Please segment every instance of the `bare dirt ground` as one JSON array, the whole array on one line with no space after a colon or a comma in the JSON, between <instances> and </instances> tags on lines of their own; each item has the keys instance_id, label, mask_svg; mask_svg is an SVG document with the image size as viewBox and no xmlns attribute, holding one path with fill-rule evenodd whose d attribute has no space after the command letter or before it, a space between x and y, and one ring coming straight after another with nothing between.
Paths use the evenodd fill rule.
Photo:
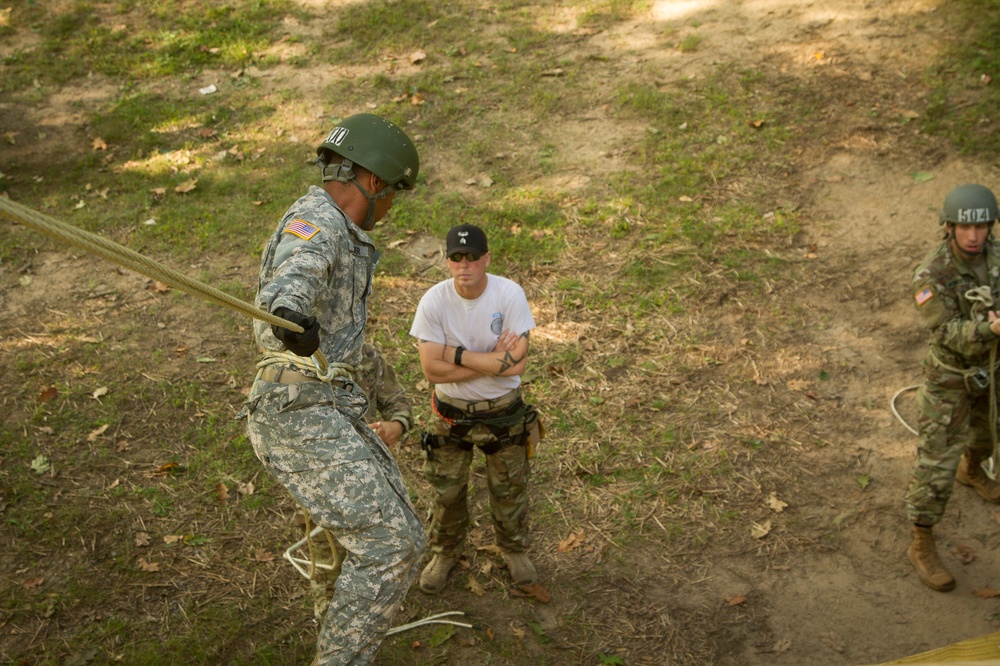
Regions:
<instances>
[{"instance_id":1,"label":"bare dirt ground","mask_svg":"<svg viewBox=\"0 0 1000 666\"><path fill-rule=\"evenodd\" d=\"M796 206L806 223L790 257L802 265L800 282L775 286L774 299L795 300L802 315L771 337L759 336L745 371L758 376L757 393L734 398L789 412L789 422L806 419L827 445L805 446L784 460L788 508L774 520L788 522L791 540L776 548L763 541L755 550L717 549L725 555L679 570L650 553L643 554L657 569L645 580L620 579L610 573L599 579L634 607L621 619L637 633L683 634L695 627L719 664L874 664L997 631L1000 600L975 596L973 590L998 586L1000 513L959 487L937 535L945 561L959 580L952 594L933 593L919 583L904 555L909 535L901 504L917 442L888 409L895 393L917 382L926 341L910 302L909 275L917 260L939 240L936 210L948 189L969 181L997 187L999 174L992 160L960 157L947 145L919 135L917 124L898 121L918 117L928 101L920 73L934 59L947 19L932 0L847 0L831 3L768 0L720 2L659 2L648 17L583 39L580 50L605 54L612 72L654 64L664 85L704 74L721 62L752 64L810 95L823 119L820 133L795 141L784 183L768 183L776 201ZM95 300L79 300L62 293L95 271L96 261L48 252L33 264L33 284L14 289L17 273L6 272L1 298L8 313L24 313L42 298L49 310L86 312ZM566 164L551 177L554 184L583 186L601 175L590 151L614 154L614 135L604 145L581 142L573 159L573 133L553 130ZM49 143L74 133L79 119L54 100L25 121L47 129ZM705 38L693 54L662 48L662 21L677 22L687 16ZM732 304L733 340L756 333L755 317L766 317L767 305L748 307ZM490 597L479 601L457 586L442 601L488 615L506 612ZM557 598L535 612L543 626L556 627L560 616L573 613L586 599ZM141 278L101 271L134 304L148 297ZM538 560L551 582L578 573L547 553ZM256 266L242 258L233 260L234 270L252 282ZM899 396L900 413L912 417L912 392ZM279 70L265 79L284 86L295 73ZM631 663L665 663L641 650ZM312 136L311 118L288 131ZM590 128L601 113L597 108L577 123ZM747 603L728 608L724 599L745 594ZM176 304L158 316L185 317ZM222 345L206 338L203 348L219 352ZM444 165L435 167L440 182L448 181ZM164 339L166 349L191 342ZM587 572L601 571L600 561L587 563ZM29 147L41 153L52 148L42 142ZM930 180L913 178L916 172L933 174ZM546 21L559 24L559 8ZM542 309L539 325L552 324Z\"/></svg>"}]
</instances>

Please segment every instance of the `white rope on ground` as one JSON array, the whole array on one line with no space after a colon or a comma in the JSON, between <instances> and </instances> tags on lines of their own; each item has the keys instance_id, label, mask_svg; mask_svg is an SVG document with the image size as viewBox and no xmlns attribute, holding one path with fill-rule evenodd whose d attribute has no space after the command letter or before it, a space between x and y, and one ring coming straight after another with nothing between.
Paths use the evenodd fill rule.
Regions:
<instances>
[{"instance_id":1,"label":"white rope on ground","mask_svg":"<svg viewBox=\"0 0 1000 666\"><path fill-rule=\"evenodd\" d=\"M449 611L427 617L421 620L395 627L386 632L386 636L391 635L412 629L421 626L432 624L450 624L456 626L473 629L473 625L448 619L442 619L448 616L465 616L464 612L460 611Z\"/></svg>"},{"instance_id":2,"label":"white rope on ground","mask_svg":"<svg viewBox=\"0 0 1000 666\"><path fill-rule=\"evenodd\" d=\"M337 568L337 553L335 547L330 543L334 559L332 563L318 561L311 543L312 539L316 538L326 530L320 526L313 527L307 513L303 510L307 517L306 526L306 535L301 539L286 549L283 555L304 578L311 580L314 576L317 568L331 571ZM395 627L387 631L387 636L430 624L449 624L460 627L472 629L474 625L446 618L453 616L465 616L463 611L449 611L434 615L409 623ZM296 552L309 545L308 558Z\"/></svg>"},{"instance_id":3,"label":"white rope on ground","mask_svg":"<svg viewBox=\"0 0 1000 666\"><path fill-rule=\"evenodd\" d=\"M896 392L890 401L890 408L892 412L902 425L912 434L919 436L919 432L907 423L897 410L896 406L896 402L899 396L906 392L917 389L922 385L918 384L905 387Z\"/></svg>"}]
</instances>

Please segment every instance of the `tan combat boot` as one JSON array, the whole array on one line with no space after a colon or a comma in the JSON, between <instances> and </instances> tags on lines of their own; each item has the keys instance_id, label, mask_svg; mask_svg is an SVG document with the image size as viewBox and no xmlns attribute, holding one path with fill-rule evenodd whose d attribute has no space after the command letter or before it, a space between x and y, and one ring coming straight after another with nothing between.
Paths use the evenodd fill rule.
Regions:
<instances>
[{"instance_id":1,"label":"tan combat boot","mask_svg":"<svg viewBox=\"0 0 1000 666\"><path fill-rule=\"evenodd\" d=\"M971 454L967 450L962 457L956 475L956 480L964 485L973 487L983 499L991 503L1000 504L1000 483L990 479L981 467L981 462L987 457L980 454Z\"/></svg>"},{"instance_id":2,"label":"tan combat boot","mask_svg":"<svg viewBox=\"0 0 1000 666\"><path fill-rule=\"evenodd\" d=\"M514 552L502 551L501 555L510 573L512 579L515 585L527 585L536 582L537 574L535 567L527 555L522 552L516 553Z\"/></svg>"},{"instance_id":3,"label":"tan combat boot","mask_svg":"<svg viewBox=\"0 0 1000 666\"><path fill-rule=\"evenodd\" d=\"M953 590L955 586L955 580L941 562L937 554L933 535L931 527L914 525L913 530L914 539L908 551L909 559L916 569L922 581L929 587L935 590L944 592Z\"/></svg>"},{"instance_id":4,"label":"tan combat boot","mask_svg":"<svg viewBox=\"0 0 1000 666\"><path fill-rule=\"evenodd\" d=\"M422 591L429 594L437 594L441 592L445 586L450 572L457 562L457 558L443 555L439 553L434 555L431 560L421 573L419 584Z\"/></svg>"}]
</instances>

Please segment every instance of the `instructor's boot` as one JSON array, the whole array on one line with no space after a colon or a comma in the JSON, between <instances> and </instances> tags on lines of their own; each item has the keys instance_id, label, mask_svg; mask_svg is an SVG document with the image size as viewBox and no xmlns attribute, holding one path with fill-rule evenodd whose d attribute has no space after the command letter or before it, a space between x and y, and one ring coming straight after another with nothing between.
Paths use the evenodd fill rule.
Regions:
<instances>
[{"instance_id":1,"label":"instructor's boot","mask_svg":"<svg viewBox=\"0 0 1000 666\"><path fill-rule=\"evenodd\" d=\"M955 580L941 562L937 554L933 535L932 528L918 525L914 525L913 530L914 539L908 551L909 559L916 569L922 581L929 587L937 591L946 592L955 589Z\"/></svg>"},{"instance_id":2,"label":"instructor's boot","mask_svg":"<svg viewBox=\"0 0 1000 666\"><path fill-rule=\"evenodd\" d=\"M537 577L537 573L535 568L529 557L523 552L516 552L501 551L502 557L510 573L512 579L515 585L528 585L536 582Z\"/></svg>"},{"instance_id":3,"label":"instructor's boot","mask_svg":"<svg viewBox=\"0 0 1000 666\"><path fill-rule=\"evenodd\" d=\"M431 560L421 573L419 584L422 591L429 594L437 594L441 592L446 585L448 576L450 572L457 562L457 558L448 556L438 553L433 556Z\"/></svg>"},{"instance_id":4,"label":"instructor's boot","mask_svg":"<svg viewBox=\"0 0 1000 666\"><path fill-rule=\"evenodd\" d=\"M1000 484L987 476L981 465L986 456L981 454L972 454L966 450L960 461L956 476L958 482L974 488L982 498L991 503L1000 504Z\"/></svg>"}]
</instances>

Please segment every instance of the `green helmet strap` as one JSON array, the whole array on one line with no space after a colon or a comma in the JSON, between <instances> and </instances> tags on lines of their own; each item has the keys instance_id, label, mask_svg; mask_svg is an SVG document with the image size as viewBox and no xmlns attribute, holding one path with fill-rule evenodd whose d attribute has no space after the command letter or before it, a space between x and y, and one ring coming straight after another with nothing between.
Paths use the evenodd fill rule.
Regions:
<instances>
[{"instance_id":1,"label":"green helmet strap","mask_svg":"<svg viewBox=\"0 0 1000 666\"><path fill-rule=\"evenodd\" d=\"M384 198L396 189L392 185L388 185L375 194L370 194L358 183L356 179L349 181L355 185L362 194L367 200L367 214L364 222L358 225L363 231L369 231L374 228L375 222L374 218L376 203L379 200Z\"/></svg>"},{"instance_id":2,"label":"green helmet strap","mask_svg":"<svg viewBox=\"0 0 1000 666\"><path fill-rule=\"evenodd\" d=\"M321 168L323 182L334 181L345 183L351 182L356 177L353 169L354 163L350 160L344 159L341 163L327 164L322 156L317 158L316 162Z\"/></svg>"}]
</instances>

